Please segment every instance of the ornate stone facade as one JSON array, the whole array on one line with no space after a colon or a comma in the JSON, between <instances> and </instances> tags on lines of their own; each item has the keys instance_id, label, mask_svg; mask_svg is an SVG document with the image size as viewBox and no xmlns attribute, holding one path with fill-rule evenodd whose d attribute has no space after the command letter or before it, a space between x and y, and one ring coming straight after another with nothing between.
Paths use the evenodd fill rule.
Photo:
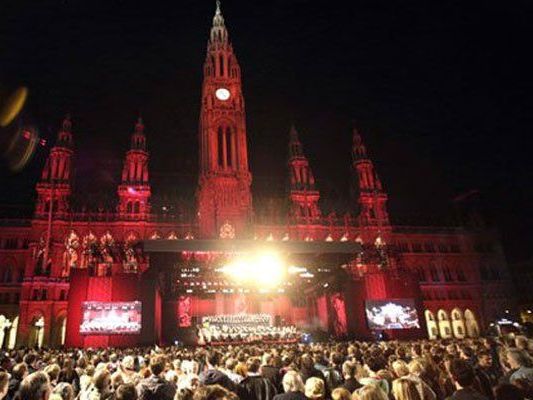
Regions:
<instances>
[{"instance_id":1,"label":"ornate stone facade","mask_svg":"<svg viewBox=\"0 0 533 400\"><path fill-rule=\"evenodd\" d=\"M88 268L103 276L117 270L135 273L149 268L149 263L139 244L143 240L211 238L252 238L271 241L358 241L363 245L364 253L356 254L350 266L354 279L373 269L402 268L416 274L424 306L429 337L475 336L485 329L489 323L514 306L512 288L505 259L496 233L490 230L459 227L417 227L392 225L387 208L388 196L367 153L362 136L356 129L353 133L353 168L359 192L354 200L360 210L357 215L323 215L318 204L321 194L295 128L290 130L288 169L289 183L288 210L282 221L254 221L250 186L252 178L248 163L244 100L241 85L241 72L218 4L209 39L204 69L199 130L200 169L197 192L197 220L192 223L178 222L157 214L150 207L151 192L144 125L140 118L135 125L130 147L125 156L122 179L117 189L118 207L114 212L75 212L70 208L71 185L74 157L74 137L70 118L65 118L36 188L37 194L34 217L29 220L2 220L0 228L0 342L3 346L28 345L59 345L63 343L69 290L69 273L76 268ZM368 258L369 253L375 253L376 257Z\"/></svg>"}]
</instances>

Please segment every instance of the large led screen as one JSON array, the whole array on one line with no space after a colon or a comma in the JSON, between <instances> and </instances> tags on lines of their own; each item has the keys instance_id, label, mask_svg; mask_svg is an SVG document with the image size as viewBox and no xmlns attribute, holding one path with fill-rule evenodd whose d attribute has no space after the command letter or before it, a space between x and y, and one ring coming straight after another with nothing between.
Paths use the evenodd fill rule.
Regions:
<instances>
[{"instance_id":1,"label":"large led screen","mask_svg":"<svg viewBox=\"0 0 533 400\"><path fill-rule=\"evenodd\" d=\"M397 329L405 329L420 328L419 320L413 299L389 299L385 300L366 300L366 314L369 328L374 330Z\"/></svg>"},{"instance_id":2,"label":"large led screen","mask_svg":"<svg viewBox=\"0 0 533 400\"><path fill-rule=\"evenodd\" d=\"M102 334L108 335L117 334L139 334L141 330L141 302L137 301L131 302L82 302L82 309L83 316L80 328L80 333L97 335Z\"/></svg>"}]
</instances>

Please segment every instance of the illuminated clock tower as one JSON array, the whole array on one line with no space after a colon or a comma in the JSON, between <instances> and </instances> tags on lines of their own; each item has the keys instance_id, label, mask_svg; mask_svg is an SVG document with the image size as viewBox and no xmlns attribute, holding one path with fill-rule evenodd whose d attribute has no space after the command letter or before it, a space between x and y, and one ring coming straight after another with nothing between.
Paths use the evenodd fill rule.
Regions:
<instances>
[{"instance_id":1,"label":"illuminated clock tower","mask_svg":"<svg viewBox=\"0 0 533 400\"><path fill-rule=\"evenodd\" d=\"M220 4L218 0L211 30L204 67L204 78L202 88L202 100L199 125L200 165L199 185L197 194L200 237L242 237L246 235L252 208L252 202L250 189L251 175L248 166L247 144L244 101L242 93L240 68L232 47L220 8Z\"/></svg>"}]
</instances>

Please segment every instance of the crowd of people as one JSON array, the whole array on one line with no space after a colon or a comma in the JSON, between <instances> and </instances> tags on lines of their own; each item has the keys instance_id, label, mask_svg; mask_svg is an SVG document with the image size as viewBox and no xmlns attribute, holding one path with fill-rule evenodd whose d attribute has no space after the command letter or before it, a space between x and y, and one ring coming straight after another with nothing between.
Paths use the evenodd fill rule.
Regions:
<instances>
[{"instance_id":1,"label":"crowd of people","mask_svg":"<svg viewBox=\"0 0 533 400\"><path fill-rule=\"evenodd\" d=\"M225 325L216 325L206 324L198 328L198 343L202 345L207 344L251 343L268 342L278 342L282 343L295 342L299 340L301 336L301 332L294 326L282 326L260 325L255 326L247 325L240 326L236 325L231 326Z\"/></svg>"},{"instance_id":2,"label":"crowd of people","mask_svg":"<svg viewBox=\"0 0 533 400\"><path fill-rule=\"evenodd\" d=\"M219 400L459 400L512 400L533 399L533 342L522 336L503 339L484 338L476 339L397 342L340 342L240 345L151 348L61 350L57 349L19 349L3 353L0 362L0 399L17 400Z\"/></svg>"},{"instance_id":3,"label":"crowd of people","mask_svg":"<svg viewBox=\"0 0 533 400\"><path fill-rule=\"evenodd\" d=\"M262 325L272 325L273 323L272 315L263 313L259 314L240 313L236 314L223 314L204 316L202 318L202 323L207 324L221 326L221 325L232 326L243 326L247 325L251 326Z\"/></svg>"}]
</instances>

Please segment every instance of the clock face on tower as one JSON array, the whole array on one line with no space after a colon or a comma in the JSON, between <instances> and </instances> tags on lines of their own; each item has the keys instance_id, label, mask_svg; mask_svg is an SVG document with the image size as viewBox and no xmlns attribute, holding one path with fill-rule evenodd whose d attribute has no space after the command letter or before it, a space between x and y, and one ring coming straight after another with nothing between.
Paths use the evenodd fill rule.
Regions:
<instances>
[{"instance_id":1,"label":"clock face on tower","mask_svg":"<svg viewBox=\"0 0 533 400\"><path fill-rule=\"evenodd\" d=\"M230 97L230 93L228 89L224 88L218 88L215 93L217 99L224 101L228 100Z\"/></svg>"}]
</instances>

